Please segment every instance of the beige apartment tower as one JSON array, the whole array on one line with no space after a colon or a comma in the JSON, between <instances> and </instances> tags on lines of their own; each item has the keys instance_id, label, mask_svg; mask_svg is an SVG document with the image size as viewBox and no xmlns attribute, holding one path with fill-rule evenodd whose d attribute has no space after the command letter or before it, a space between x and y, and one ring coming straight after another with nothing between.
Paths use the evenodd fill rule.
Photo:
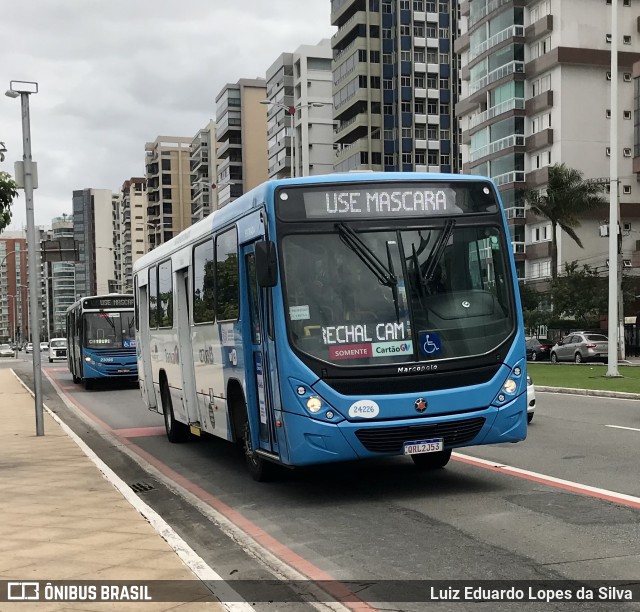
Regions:
<instances>
[{"instance_id":1,"label":"beige apartment tower","mask_svg":"<svg viewBox=\"0 0 640 612\"><path fill-rule=\"evenodd\" d=\"M190 152L192 137L158 136L156 140L145 144L145 159L148 205L145 231L149 250L169 240L191 224L191 197Z\"/></svg>"},{"instance_id":2,"label":"beige apartment tower","mask_svg":"<svg viewBox=\"0 0 640 612\"><path fill-rule=\"evenodd\" d=\"M261 103L266 97L266 81L262 79L241 79L235 84L227 84L216 97L217 155L218 163L216 188L219 208L268 179L267 132L267 107Z\"/></svg>"}]
</instances>

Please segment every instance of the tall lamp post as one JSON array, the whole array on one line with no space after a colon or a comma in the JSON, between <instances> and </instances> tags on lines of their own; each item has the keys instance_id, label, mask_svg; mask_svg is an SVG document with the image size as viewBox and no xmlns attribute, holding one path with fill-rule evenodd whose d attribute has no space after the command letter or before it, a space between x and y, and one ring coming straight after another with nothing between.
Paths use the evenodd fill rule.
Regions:
<instances>
[{"instance_id":1,"label":"tall lamp post","mask_svg":"<svg viewBox=\"0 0 640 612\"><path fill-rule=\"evenodd\" d=\"M6 95L11 98L21 97L23 148L23 162L20 170L22 177L16 172L18 183L23 185L25 194L26 207L27 227L28 259L32 264L34 272L29 279L29 299L32 337L34 346L39 348L40 340L38 313L38 289L36 281L37 240L34 216L33 189L37 186L36 179L36 166L32 159L29 105L29 96L38 92L38 86L37 82L17 81L10 81L10 88L6 91ZM33 366L35 401L36 436L44 436L41 360L40 351L34 349L33 358Z\"/></svg>"},{"instance_id":2,"label":"tall lamp post","mask_svg":"<svg viewBox=\"0 0 640 612\"><path fill-rule=\"evenodd\" d=\"M618 334L619 330L618 311L618 278L620 266L620 259L618 251L619 228L618 179L618 38L618 0L612 0L611 5L612 24L611 29L611 104L610 131L610 208L609 231L609 272L608 295L608 358L607 377L620 377L618 366Z\"/></svg>"},{"instance_id":3,"label":"tall lamp post","mask_svg":"<svg viewBox=\"0 0 640 612\"><path fill-rule=\"evenodd\" d=\"M296 176L295 133L295 117L298 110L311 107L314 108L326 106L330 104L323 102L313 102L295 105L287 105L281 102L269 100L261 100L260 104L275 106L284 109L286 114L291 117L291 133L290 137L291 145L291 171L290 175L292 179Z\"/></svg>"}]
</instances>

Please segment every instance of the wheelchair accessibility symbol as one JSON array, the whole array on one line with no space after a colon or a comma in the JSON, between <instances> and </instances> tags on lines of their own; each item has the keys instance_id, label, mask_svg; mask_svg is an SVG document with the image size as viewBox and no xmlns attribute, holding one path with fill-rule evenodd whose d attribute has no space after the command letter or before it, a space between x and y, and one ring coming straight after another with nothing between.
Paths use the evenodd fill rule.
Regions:
<instances>
[{"instance_id":1,"label":"wheelchair accessibility symbol","mask_svg":"<svg viewBox=\"0 0 640 612\"><path fill-rule=\"evenodd\" d=\"M441 344L441 340L438 334L431 332L421 332L419 335L419 340L420 344L421 352L426 355L436 355L440 353L442 345Z\"/></svg>"}]
</instances>

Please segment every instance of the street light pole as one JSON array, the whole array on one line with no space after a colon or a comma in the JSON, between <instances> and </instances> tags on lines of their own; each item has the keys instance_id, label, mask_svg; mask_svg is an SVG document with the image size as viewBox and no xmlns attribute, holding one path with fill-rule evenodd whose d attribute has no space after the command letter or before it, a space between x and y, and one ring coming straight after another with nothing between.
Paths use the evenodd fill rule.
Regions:
<instances>
[{"instance_id":1,"label":"street light pole","mask_svg":"<svg viewBox=\"0 0 640 612\"><path fill-rule=\"evenodd\" d=\"M618 198L618 66L618 0L611 0L611 12L612 18L611 25L611 104L610 131L610 209L609 232L609 271L608 294L608 358L607 377L619 377L618 362L618 283L619 265L618 245L619 223Z\"/></svg>"},{"instance_id":2,"label":"street light pole","mask_svg":"<svg viewBox=\"0 0 640 612\"><path fill-rule=\"evenodd\" d=\"M41 357L39 348L40 340L38 313L37 260L37 240L34 213L33 195L35 170L32 158L30 126L29 95L38 92L38 84L33 82L10 81L10 88L6 93L7 97L15 98L19 96L21 100L22 119L24 188L26 205L28 256L31 267L31 271L29 275L29 304L32 341L34 346L33 359L33 366L35 401L36 435L44 436L44 429L42 389Z\"/></svg>"}]
</instances>

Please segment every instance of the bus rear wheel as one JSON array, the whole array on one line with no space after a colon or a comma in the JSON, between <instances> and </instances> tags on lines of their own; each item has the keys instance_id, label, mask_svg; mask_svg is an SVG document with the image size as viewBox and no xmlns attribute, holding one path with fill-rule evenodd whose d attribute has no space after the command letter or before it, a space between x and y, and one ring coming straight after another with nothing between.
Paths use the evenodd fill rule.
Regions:
<instances>
[{"instance_id":1,"label":"bus rear wheel","mask_svg":"<svg viewBox=\"0 0 640 612\"><path fill-rule=\"evenodd\" d=\"M417 467L424 470L443 469L449 461L452 453L451 449L441 451L432 453L426 453L411 455L412 460Z\"/></svg>"},{"instance_id":2,"label":"bus rear wheel","mask_svg":"<svg viewBox=\"0 0 640 612\"><path fill-rule=\"evenodd\" d=\"M166 433L168 438L171 443L179 443L186 442L189 438L189 430L188 426L175 420L174 415L171 396L166 382L164 382L161 387L161 399Z\"/></svg>"}]
</instances>

